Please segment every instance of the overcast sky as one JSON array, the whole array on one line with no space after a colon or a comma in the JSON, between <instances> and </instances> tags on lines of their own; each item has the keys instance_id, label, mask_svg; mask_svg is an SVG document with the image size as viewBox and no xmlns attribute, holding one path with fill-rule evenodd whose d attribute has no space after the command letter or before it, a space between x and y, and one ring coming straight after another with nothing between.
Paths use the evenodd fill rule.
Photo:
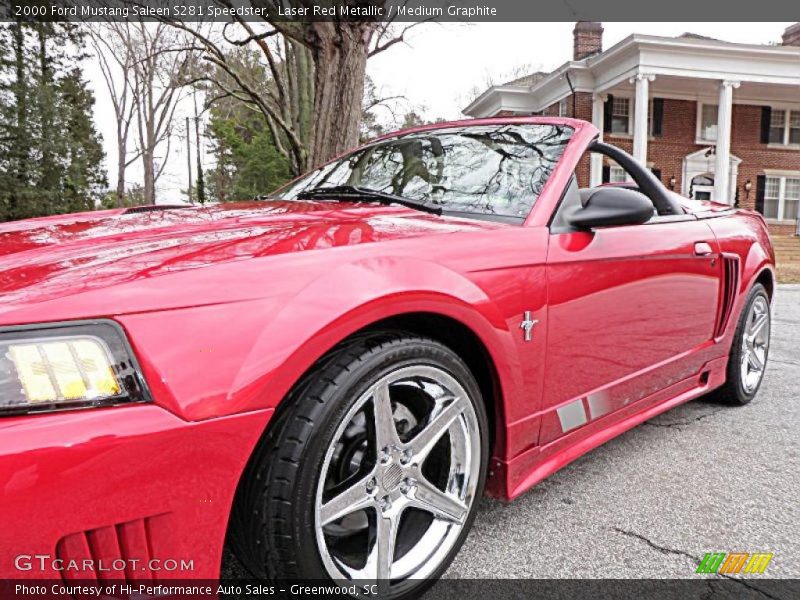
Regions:
<instances>
[{"instance_id":1,"label":"overcast sky","mask_svg":"<svg viewBox=\"0 0 800 600\"><path fill-rule=\"evenodd\" d=\"M515 77L519 71L550 71L572 58L572 31L574 23L560 23L448 24L426 24L411 30L406 45L397 45L370 60L367 71L384 96L404 95L410 106L424 106L426 117L456 119L472 98L473 90L485 88L489 82L498 84ZM679 23L604 23L604 48L608 48L632 33L672 36L690 32L734 42L763 44L779 42L783 31L790 23ZM103 136L110 186L114 188L116 177L115 120L99 68L91 58L85 65L86 75L97 97L95 123ZM169 164L158 186L158 202L166 202L182 198L179 191L187 187L187 166L185 141L175 140L169 159ZM129 170L128 180L140 181L141 169L138 163Z\"/></svg>"}]
</instances>

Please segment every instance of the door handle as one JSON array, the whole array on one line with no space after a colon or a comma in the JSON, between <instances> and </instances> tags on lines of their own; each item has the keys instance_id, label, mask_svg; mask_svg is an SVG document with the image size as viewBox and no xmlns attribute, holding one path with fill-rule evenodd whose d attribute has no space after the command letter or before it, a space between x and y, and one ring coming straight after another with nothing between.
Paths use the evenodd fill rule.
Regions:
<instances>
[{"instance_id":1,"label":"door handle","mask_svg":"<svg viewBox=\"0 0 800 600\"><path fill-rule=\"evenodd\" d=\"M697 256L707 256L712 254L713 250L711 246L706 242L696 242L694 245L694 254Z\"/></svg>"}]
</instances>

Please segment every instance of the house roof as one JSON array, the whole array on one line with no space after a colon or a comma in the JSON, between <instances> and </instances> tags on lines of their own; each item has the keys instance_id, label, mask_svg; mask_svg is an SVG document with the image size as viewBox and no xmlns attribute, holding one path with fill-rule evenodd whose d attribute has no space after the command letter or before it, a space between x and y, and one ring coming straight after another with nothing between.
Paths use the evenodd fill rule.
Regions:
<instances>
[{"instance_id":1,"label":"house roof","mask_svg":"<svg viewBox=\"0 0 800 600\"><path fill-rule=\"evenodd\" d=\"M699 39L703 40L722 41L712 37L694 33L690 32L685 32L678 36L678 38L682 38Z\"/></svg>"},{"instance_id":2,"label":"house roof","mask_svg":"<svg viewBox=\"0 0 800 600\"><path fill-rule=\"evenodd\" d=\"M515 79L503 84L505 86L531 86L537 83L549 75L549 72L539 71Z\"/></svg>"},{"instance_id":3,"label":"house roof","mask_svg":"<svg viewBox=\"0 0 800 600\"><path fill-rule=\"evenodd\" d=\"M745 44L729 42L689 33L676 37L672 37L632 34L603 52L578 61L569 61L550 73L538 72L499 86L490 87L474 100L462 111L469 116L484 116L496 113L501 110L540 111L575 91L600 92L620 84L641 71L661 76L698 78L722 80L731 79L769 84L800 85L800 47L794 46Z\"/></svg>"}]
</instances>

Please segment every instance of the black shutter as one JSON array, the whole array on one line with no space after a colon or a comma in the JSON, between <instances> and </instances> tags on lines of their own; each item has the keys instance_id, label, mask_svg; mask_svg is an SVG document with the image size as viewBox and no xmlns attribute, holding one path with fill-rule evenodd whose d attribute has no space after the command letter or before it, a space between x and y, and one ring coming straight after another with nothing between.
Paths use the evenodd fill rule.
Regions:
<instances>
[{"instance_id":1,"label":"black shutter","mask_svg":"<svg viewBox=\"0 0 800 600\"><path fill-rule=\"evenodd\" d=\"M605 103L604 104L604 132L609 134L612 130L613 102L613 96L609 94Z\"/></svg>"},{"instance_id":2,"label":"black shutter","mask_svg":"<svg viewBox=\"0 0 800 600\"><path fill-rule=\"evenodd\" d=\"M653 168L651 172L660 182L662 173L660 169L656 168Z\"/></svg>"},{"instance_id":3,"label":"black shutter","mask_svg":"<svg viewBox=\"0 0 800 600\"><path fill-rule=\"evenodd\" d=\"M662 136L663 131L663 120L664 100L661 98L654 98L653 101L652 130L652 136Z\"/></svg>"},{"instance_id":4,"label":"black shutter","mask_svg":"<svg viewBox=\"0 0 800 600\"><path fill-rule=\"evenodd\" d=\"M763 145L769 143L770 135L770 131L771 115L772 109L768 106L762 107L761 120L761 131L760 140Z\"/></svg>"},{"instance_id":5,"label":"black shutter","mask_svg":"<svg viewBox=\"0 0 800 600\"><path fill-rule=\"evenodd\" d=\"M756 189L755 210L763 215L764 212L764 205L766 186L766 175L758 175L757 178Z\"/></svg>"},{"instance_id":6,"label":"black shutter","mask_svg":"<svg viewBox=\"0 0 800 600\"><path fill-rule=\"evenodd\" d=\"M602 168L602 183L609 183L610 181L610 165L604 165Z\"/></svg>"}]
</instances>

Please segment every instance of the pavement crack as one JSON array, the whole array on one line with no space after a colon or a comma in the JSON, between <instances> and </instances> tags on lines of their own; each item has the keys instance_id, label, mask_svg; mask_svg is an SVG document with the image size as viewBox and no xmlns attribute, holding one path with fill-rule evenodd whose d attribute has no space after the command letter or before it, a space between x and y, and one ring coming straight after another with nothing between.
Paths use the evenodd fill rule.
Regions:
<instances>
[{"instance_id":1,"label":"pavement crack","mask_svg":"<svg viewBox=\"0 0 800 600\"><path fill-rule=\"evenodd\" d=\"M682 431L681 427L684 427L701 420L714 415L725 410L723 407L715 410L704 413L694 418L681 421L676 421L665 423L658 423L650 421L645 422L644 425L647 425L655 427L672 428Z\"/></svg>"},{"instance_id":2,"label":"pavement crack","mask_svg":"<svg viewBox=\"0 0 800 600\"><path fill-rule=\"evenodd\" d=\"M671 548L657 544L645 536L636 532L623 529L615 526L613 529L617 532L629 537L642 541L655 550L663 554L682 556L689 558L694 561L697 566L701 563L701 558L682 550ZM745 580L721 573L716 573L715 576L734 582L756 592L772 600L784 600L761 589L755 585Z\"/></svg>"},{"instance_id":3,"label":"pavement crack","mask_svg":"<svg viewBox=\"0 0 800 600\"><path fill-rule=\"evenodd\" d=\"M690 558L699 565L701 560L700 558L681 550L661 546L655 543L645 536L632 531L625 530L618 527L614 527L614 530L626 536L634 538L644 542L652 548L663 554L669 554L683 556Z\"/></svg>"}]
</instances>

